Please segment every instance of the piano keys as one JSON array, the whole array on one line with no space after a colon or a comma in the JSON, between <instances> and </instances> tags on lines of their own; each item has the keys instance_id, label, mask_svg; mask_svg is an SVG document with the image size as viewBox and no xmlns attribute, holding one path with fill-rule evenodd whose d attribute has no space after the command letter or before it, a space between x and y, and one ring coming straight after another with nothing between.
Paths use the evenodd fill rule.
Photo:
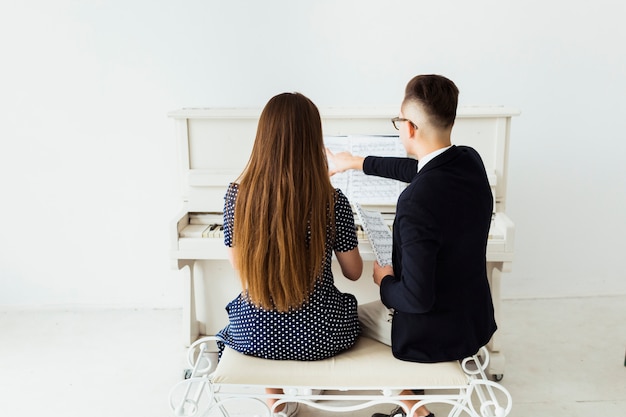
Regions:
<instances>
[{"instance_id":1,"label":"piano keys","mask_svg":"<svg viewBox=\"0 0 626 417\"><path fill-rule=\"evenodd\" d=\"M179 237L178 243L183 252L191 251L198 252L201 257L196 259L214 259L216 249L215 245L223 245L223 213L189 213L186 221L182 219L176 224L183 227L178 233ZM507 246L513 245L513 224L506 218L499 214L493 214L489 235L487 261L502 261L503 257L497 255L507 251ZM369 242L355 214L355 221L360 251L364 261L373 261L371 247ZM393 214L385 213L386 221L391 230L393 220ZM204 239L215 239L213 240L202 240Z\"/></svg>"},{"instance_id":2,"label":"piano keys","mask_svg":"<svg viewBox=\"0 0 626 417\"><path fill-rule=\"evenodd\" d=\"M228 260L228 254L223 242L222 215L225 194L228 184L238 177L248 160L256 132L256 125L261 109L195 109L175 110L168 115L175 120L178 152L178 169L181 197L181 210L171 223L171 259L175 269L181 270L183 289L183 343L188 345L203 335L214 334L228 323L224 307L241 289L237 278ZM511 120L520 111L502 107L460 107L452 134L452 144L473 146L482 155L494 196L493 214L487 249L487 266L497 323L501 329L504 325L500 316L500 289L501 273L510 271L513 262L515 224L506 214L507 170ZM371 135L385 137L397 135L390 121L397 112L397 108L320 108L325 136ZM355 282L343 279L337 263L332 263L336 286L341 290L355 294L361 304L378 299L378 288L371 279L374 254L364 234L359 232L359 248L365 263L362 279ZM489 372L499 378L504 374L504 356L497 331L488 346L491 356ZM387 204L368 207L383 212L389 225L394 221L395 201Z\"/></svg>"}]
</instances>

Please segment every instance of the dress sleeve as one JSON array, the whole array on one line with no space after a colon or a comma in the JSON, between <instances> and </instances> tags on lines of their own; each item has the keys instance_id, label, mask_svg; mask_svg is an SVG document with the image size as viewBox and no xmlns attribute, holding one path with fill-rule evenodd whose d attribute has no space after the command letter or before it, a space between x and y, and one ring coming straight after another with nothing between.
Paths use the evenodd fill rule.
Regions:
<instances>
[{"instance_id":1,"label":"dress sleeve","mask_svg":"<svg viewBox=\"0 0 626 417\"><path fill-rule=\"evenodd\" d=\"M336 189L335 214L335 225L336 235L333 250L340 252L346 252L358 247L358 242L355 225L353 212L350 204L347 198L340 189Z\"/></svg>"},{"instance_id":2,"label":"dress sleeve","mask_svg":"<svg viewBox=\"0 0 626 417\"><path fill-rule=\"evenodd\" d=\"M232 247L233 245L233 227L234 219L235 203L238 189L238 185L235 183L231 183L229 186L224 198L225 199L223 213L223 228L224 242L225 246Z\"/></svg>"}]
</instances>

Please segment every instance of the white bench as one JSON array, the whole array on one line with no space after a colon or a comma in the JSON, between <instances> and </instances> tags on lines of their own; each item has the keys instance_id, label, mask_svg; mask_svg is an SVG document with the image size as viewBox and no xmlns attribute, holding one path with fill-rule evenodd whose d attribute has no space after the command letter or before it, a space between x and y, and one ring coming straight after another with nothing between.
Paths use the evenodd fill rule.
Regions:
<instances>
[{"instance_id":1,"label":"white bench","mask_svg":"<svg viewBox=\"0 0 626 417\"><path fill-rule=\"evenodd\" d=\"M175 415L188 417L213 415L217 412L227 416L231 406L241 407L242 401L250 400L260 408L259 416L271 416L271 411L264 401L269 397L278 399L274 407L286 402L298 402L317 409L335 412L355 411L381 404L402 405L401 399L412 399L419 402L409 412L424 404L447 404L448 416L503 417L509 414L512 404L511 396L503 386L487 379L485 371L488 364L488 351L484 348L476 355L461 361L426 364L402 361L394 358L389 347L366 337L361 337L351 349L329 359L308 362L267 360L241 354L229 348L225 349L219 362L215 367L215 354L209 353L209 345L215 343L216 337L208 336L198 340L189 347L188 362L192 369L188 379L180 381L170 392L170 405ZM407 396L398 394L402 389L425 390L424 393ZM264 388L283 388L284 394L266 394Z\"/></svg>"}]
</instances>

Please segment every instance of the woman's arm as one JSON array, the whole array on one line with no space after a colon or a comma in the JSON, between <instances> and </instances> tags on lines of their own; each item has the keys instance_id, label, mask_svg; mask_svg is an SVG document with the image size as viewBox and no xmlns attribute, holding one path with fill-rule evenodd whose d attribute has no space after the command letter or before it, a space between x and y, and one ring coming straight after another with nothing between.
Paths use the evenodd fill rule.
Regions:
<instances>
[{"instance_id":1,"label":"woman's arm","mask_svg":"<svg viewBox=\"0 0 626 417\"><path fill-rule=\"evenodd\" d=\"M363 269L363 263L358 247L356 247L349 251L344 252L340 252L336 251L335 254L341 268L343 274L346 278L350 280L355 281L359 279L362 273Z\"/></svg>"},{"instance_id":2,"label":"woman's arm","mask_svg":"<svg viewBox=\"0 0 626 417\"><path fill-rule=\"evenodd\" d=\"M233 268L233 269L237 270L237 268L235 264L234 253L233 248L231 247L226 247L227 254L228 260L229 260L231 265Z\"/></svg>"}]
</instances>

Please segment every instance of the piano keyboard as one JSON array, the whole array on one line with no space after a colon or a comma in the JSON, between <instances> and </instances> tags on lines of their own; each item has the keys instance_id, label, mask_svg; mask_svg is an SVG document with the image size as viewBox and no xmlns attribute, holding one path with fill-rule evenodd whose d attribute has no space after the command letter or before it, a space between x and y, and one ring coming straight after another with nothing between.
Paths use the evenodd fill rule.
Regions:
<instances>
[{"instance_id":1,"label":"piano keyboard","mask_svg":"<svg viewBox=\"0 0 626 417\"><path fill-rule=\"evenodd\" d=\"M223 225L214 223L212 224L190 224L179 232L179 238L219 238L223 239Z\"/></svg>"},{"instance_id":2,"label":"piano keyboard","mask_svg":"<svg viewBox=\"0 0 626 417\"><path fill-rule=\"evenodd\" d=\"M190 238L195 239L199 238L224 239L222 219L222 214L218 213L189 213L189 224L179 231L179 238ZM495 215L492 220L489 235L489 240L493 243L498 240L504 240L504 231L499 228L495 225ZM367 237L361 225L356 222L356 226L357 236L360 241L368 241ZM390 229L392 228L393 219L392 215L386 215L385 218Z\"/></svg>"}]
</instances>

